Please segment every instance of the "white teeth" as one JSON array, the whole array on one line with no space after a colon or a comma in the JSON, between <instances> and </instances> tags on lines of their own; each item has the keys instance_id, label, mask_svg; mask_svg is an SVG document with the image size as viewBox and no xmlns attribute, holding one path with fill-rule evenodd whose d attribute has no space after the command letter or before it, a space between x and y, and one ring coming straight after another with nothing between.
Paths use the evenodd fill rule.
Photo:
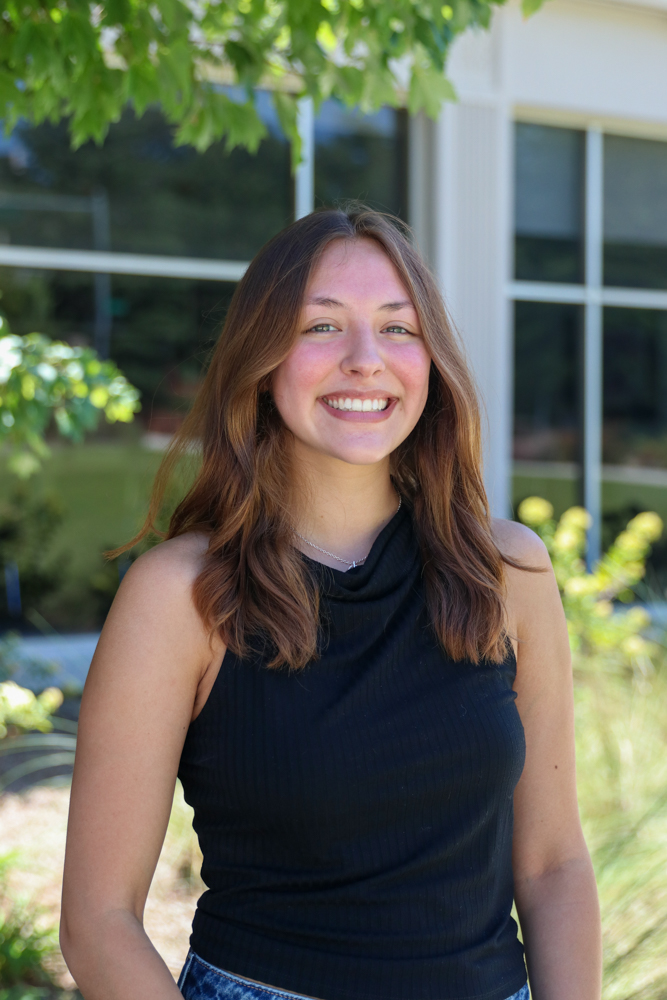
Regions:
<instances>
[{"instance_id":1,"label":"white teeth","mask_svg":"<svg viewBox=\"0 0 667 1000\"><path fill-rule=\"evenodd\" d=\"M388 406L390 401L386 398L382 399L364 399L356 398L324 397L328 405L333 408L345 411L365 412L376 411L384 411Z\"/></svg>"}]
</instances>

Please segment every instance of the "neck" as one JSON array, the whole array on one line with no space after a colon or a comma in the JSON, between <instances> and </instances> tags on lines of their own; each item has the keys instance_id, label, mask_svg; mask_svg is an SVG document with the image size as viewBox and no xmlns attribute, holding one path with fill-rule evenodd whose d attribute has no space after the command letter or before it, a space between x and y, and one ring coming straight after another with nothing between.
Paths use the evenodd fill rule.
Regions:
<instances>
[{"instance_id":1,"label":"neck","mask_svg":"<svg viewBox=\"0 0 667 1000\"><path fill-rule=\"evenodd\" d=\"M334 459L299 466L299 472L295 479L294 496L301 499L296 501L293 520L295 530L310 542L341 557L350 564L364 560L378 534L396 513L399 497L389 475L389 459L371 466L356 466ZM328 557L297 537L294 542L300 550L310 557L335 568L342 569L341 563Z\"/></svg>"}]
</instances>

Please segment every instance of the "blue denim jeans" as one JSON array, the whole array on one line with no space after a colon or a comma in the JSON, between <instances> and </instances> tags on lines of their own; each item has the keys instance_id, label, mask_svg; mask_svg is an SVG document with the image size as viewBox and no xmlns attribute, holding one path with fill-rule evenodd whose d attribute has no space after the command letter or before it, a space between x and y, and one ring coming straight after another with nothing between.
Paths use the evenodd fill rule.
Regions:
<instances>
[{"instance_id":1,"label":"blue denim jeans","mask_svg":"<svg viewBox=\"0 0 667 1000\"><path fill-rule=\"evenodd\" d=\"M190 950L180 975L178 985L185 1000L304 1000L304 996L271 986L263 986L235 974L217 968L206 962ZM529 1000L530 996L527 984L506 1000Z\"/></svg>"}]
</instances>

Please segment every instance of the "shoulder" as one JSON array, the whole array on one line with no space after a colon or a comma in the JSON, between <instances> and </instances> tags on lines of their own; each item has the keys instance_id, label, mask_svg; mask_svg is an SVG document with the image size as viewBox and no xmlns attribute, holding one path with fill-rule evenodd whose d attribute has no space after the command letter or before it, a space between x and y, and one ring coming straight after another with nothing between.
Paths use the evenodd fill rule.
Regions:
<instances>
[{"instance_id":1,"label":"shoulder","mask_svg":"<svg viewBox=\"0 0 667 1000\"><path fill-rule=\"evenodd\" d=\"M544 613L559 617L563 614L560 598L548 550L537 534L524 525L504 519L493 519L492 529L494 539L502 555L513 561L504 565L505 599L510 627L514 634L526 635Z\"/></svg>"},{"instance_id":2,"label":"shoulder","mask_svg":"<svg viewBox=\"0 0 667 1000\"><path fill-rule=\"evenodd\" d=\"M124 590L156 586L166 594L176 594L192 587L203 566L204 560L208 547L208 535L192 532L162 542L141 555L129 568L123 579Z\"/></svg>"},{"instance_id":3,"label":"shoulder","mask_svg":"<svg viewBox=\"0 0 667 1000\"><path fill-rule=\"evenodd\" d=\"M189 533L161 543L140 556L131 566L123 578L110 613L107 627L121 623L125 626L131 621L141 622L150 628L167 634L179 631L203 637L207 632L195 608L193 597L193 586L203 566L208 546L208 536L198 533Z\"/></svg>"},{"instance_id":4,"label":"shoulder","mask_svg":"<svg viewBox=\"0 0 667 1000\"><path fill-rule=\"evenodd\" d=\"M499 518L492 518L492 532L494 540L502 555L507 557L529 569L547 569L551 566L549 555L544 543L535 532L526 526L517 522Z\"/></svg>"}]
</instances>

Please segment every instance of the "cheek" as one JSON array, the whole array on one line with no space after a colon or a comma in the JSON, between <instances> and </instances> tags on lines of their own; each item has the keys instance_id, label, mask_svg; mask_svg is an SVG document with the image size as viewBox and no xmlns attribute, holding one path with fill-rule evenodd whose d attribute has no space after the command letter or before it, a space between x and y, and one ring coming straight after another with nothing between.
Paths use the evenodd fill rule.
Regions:
<instances>
[{"instance_id":1,"label":"cheek","mask_svg":"<svg viewBox=\"0 0 667 1000\"><path fill-rule=\"evenodd\" d=\"M411 402L421 409L425 404L428 392L431 359L423 345L419 343L405 348L397 358L394 370L407 390Z\"/></svg>"},{"instance_id":2,"label":"cheek","mask_svg":"<svg viewBox=\"0 0 667 1000\"><path fill-rule=\"evenodd\" d=\"M316 390L330 370L331 362L322 346L304 343L296 346L273 373L272 384L274 399L280 410L282 405L292 408L301 400L312 401L313 394L317 394Z\"/></svg>"}]
</instances>

